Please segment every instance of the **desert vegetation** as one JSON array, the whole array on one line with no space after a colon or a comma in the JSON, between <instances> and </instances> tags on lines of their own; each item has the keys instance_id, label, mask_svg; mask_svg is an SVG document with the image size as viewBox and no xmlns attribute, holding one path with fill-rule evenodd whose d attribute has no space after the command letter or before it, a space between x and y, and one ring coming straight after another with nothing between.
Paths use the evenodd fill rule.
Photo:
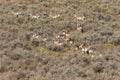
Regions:
<instances>
[{"instance_id":1,"label":"desert vegetation","mask_svg":"<svg viewBox=\"0 0 120 80\"><path fill-rule=\"evenodd\" d=\"M94 0L88 1L90 0L0 0L0 80L120 80L120 9L119 0Z\"/></svg>"}]
</instances>

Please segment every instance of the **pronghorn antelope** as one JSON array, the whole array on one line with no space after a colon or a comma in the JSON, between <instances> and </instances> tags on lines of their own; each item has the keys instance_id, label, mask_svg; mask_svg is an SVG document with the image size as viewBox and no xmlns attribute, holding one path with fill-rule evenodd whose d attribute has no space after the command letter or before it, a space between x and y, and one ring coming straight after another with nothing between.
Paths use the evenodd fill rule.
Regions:
<instances>
[{"instance_id":1,"label":"pronghorn antelope","mask_svg":"<svg viewBox=\"0 0 120 80\"><path fill-rule=\"evenodd\" d=\"M41 16L37 15L34 15L30 13L31 14L29 14L31 18L37 19Z\"/></svg>"},{"instance_id":2,"label":"pronghorn antelope","mask_svg":"<svg viewBox=\"0 0 120 80\"><path fill-rule=\"evenodd\" d=\"M66 41L69 42L71 44L73 44L74 43L74 39L70 38Z\"/></svg>"},{"instance_id":3,"label":"pronghorn antelope","mask_svg":"<svg viewBox=\"0 0 120 80\"><path fill-rule=\"evenodd\" d=\"M64 40L65 39L71 35L67 32L69 31L63 31L62 35L60 36L63 36Z\"/></svg>"},{"instance_id":4,"label":"pronghorn antelope","mask_svg":"<svg viewBox=\"0 0 120 80\"><path fill-rule=\"evenodd\" d=\"M39 39L43 41L46 41L47 39L48 38L43 38L42 36L35 34L33 34L32 37L32 39Z\"/></svg>"},{"instance_id":5,"label":"pronghorn antelope","mask_svg":"<svg viewBox=\"0 0 120 80\"><path fill-rule=\"evenodd\" d=\"M30 35L30 40L32 41L34 39L38 39L44 41L48 40L46 39L48 38L44 38L40 35L37 35L37 34L31 31L28 31L27 34Z\"/></svg>"},{"instance_id":6,"label":"pronghorn antelope","mask_svg":"<svg viewBox=\"0 0 120 80\"><path fill-rule=\"evenodd\" d=\"M21 14L21 12L16 12L12 11L11 13L15 16L17 16Z\"/></svg>"},{"instance_id":7,"label":"pronghorn antelope","mask_svg":"<svg viewBox=\"0 0 120 80\"><path fill-rule=\"evenodd\" d=\"M55 19L61 15L57 14L59 15L54 15L54 16L50 14L50 17L54 19Z\"/></svg>"},{"instance_id":8,"label":"pronghorn antelope","mask_svg":"<svg viewBox=\"0 0 120 80\"><path fill-rule=\"evenodd\" d=\"M70 43L71 44L73 44L74 43L74 39L69 38L70 34L69 35L68 31L63 31L63 33L62 33L64 41L66 41Z\"/></svg>"},{"instance_id":9,"label":"pronghorn antelope","mask_svg":"<svg viewBox=\"0 0 120 80\"><path fill-rule=\"evenodd\" d=\"M84 54L87 54L91 56L91 58L93 58L97 56L102 57L104 56L101 54L95 54L97 53L93 50L92 50L90 46L86 46L86 44L83 44L79 46L79 50L80 48Z\"/></svg>"},{"instance_id":10,"label":"pronghorn antelope","mask_svg":"<svg viewBox=\"0 0 120 80\"><path fill-rule=\"evenodd\" d=\"M85 17L84 16L80 16L74 15L74 17L78 20L84 20Z\"/></svg>"},{"instance_id":11,"label":"pronghorn antelope","mask_svg":"<svg viewBox=\"0 0 120 80\"><path fill-rule=\"evenodd\" d=\"M61 41L56 40L55 39L54 44L58 46L62 46L64 44L60 42Z\"/></svg>"},{"instance_id":12,"label":"pronghorn antelope","mask_svg":"<svg viewBox=\"0 0 120 80\"><path fill-rule=\"evenodd\" d=\"M38 34L33 34L32 37L37 39L41 36L36 35Z\"/></svg>"},{"instance_id":13,"label":"pronghorn antelope","mask_svg":"<svg viewBox=\"0 0 120 80\"><path fill-rule=\"evenodd\" d=\"M77 25L77 30L78 30L83 33L84 31L82 27L78 24Z\"/></svg>"},{"instance_id":14,"label":"pronghorn antelope","mask_svg":"<svg viewBox=\"0 0 120 80\"><path fill-rule=\"evenodd\" d=\"M61 36L57 35L56 34L56 33L53 33L53 36L57 39Z\"/></svg>"},{"instance_id":15,"label":"pronghorn antelope","mask_svg":"<svg viewBox=\"0 0 120 80\"><path fill-rule=\"evenodd\" d=\"M63 35L64 35L67 37L71 35L67 32L69 31L63 31Z\"/></svg>"},{"instance_id":16,"label":"pronghorn antelope","mask_svg":"<svg viewBox=\"0 0 120 80\"><path fill-rule=\"evenodd\" d=\"M61 39L66 40L69 36L70 34L66 32L68 31L63 31L61 34L57 35L55 33L53 34L56 39Z\"/></svg>"},{"instance_id":17,"label":"pronghorn antelope","mask_svg":"<svg viewBox=\"0 0 120 80\"><path fill-rule=\"evenodd\" d=\"M86 47L86 44L83 44L79 46L78 49L81 49L84 54L89 54L87 55L92 54L95 52L91 49L90 50L91 47L90 46Z\"/></svg>"}]
</instances>

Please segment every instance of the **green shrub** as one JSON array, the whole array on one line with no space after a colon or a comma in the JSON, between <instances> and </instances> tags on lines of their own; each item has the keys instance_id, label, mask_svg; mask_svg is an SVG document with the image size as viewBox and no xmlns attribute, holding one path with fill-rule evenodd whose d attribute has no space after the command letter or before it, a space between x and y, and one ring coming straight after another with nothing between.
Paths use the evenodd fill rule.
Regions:
<instances>
[{"instance_id":1,"label":"green shrub","mask_svg":"<svg viewBox=\"0 0 120 80\"><path fill-rule=\"evenodd\" d=\"M114 47L114 45L112 44L103 44L103 47Z\"/></svg>"},{"instance_id":2,"label":"green shrub","mask_svg":"<svg viewBox=\"0 0 120 80\"><path fill-rule=\"evenodd\" d=\"M19 24L22 24L24 22L24 18L18 18L18 20L17 20Z\"/></svg>"},{"instance_id":3,"label":"green shrub","mask_svg":"<svg viewBox=\"0 0 120 80\"><path fill-rule=\"evenodd\" d=\"M70 37L73 39L78 40L80 39L80 34L74 31L70 33Z\"/></svg>"},{"instance_id":4,"label":"green shrub","mask_svg":"<svg viewBox=\"0 0 120 80\"><path fill-rule=\"evenodd\" d=\"M104 68L102 63L100 62L95 63L93 64L93 68L92 68L95 73L99 73L104 71L103 70Z\"/></svg>"}]
</instances>

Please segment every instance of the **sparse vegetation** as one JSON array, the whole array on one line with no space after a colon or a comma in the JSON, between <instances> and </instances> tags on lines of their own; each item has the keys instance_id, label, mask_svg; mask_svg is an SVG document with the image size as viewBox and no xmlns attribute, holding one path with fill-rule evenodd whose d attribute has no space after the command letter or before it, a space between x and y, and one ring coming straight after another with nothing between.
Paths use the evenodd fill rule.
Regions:
<instances>
[{"instance_id":1,"label":"sparse vegetation","mask_svg":"<svg viewBox=\"0 0 120 80\"><path fill-rule=\"evenodd\" d=\"M119 0L90 0L92 1L86 0L0 0L0 80L119 80L120 78L120 20L120 9ZM89 54L83 54L89 51L94 51ZM81 48L81 44L85 44L85 48ZM85 51L86 47L90 50ZM82 28L83 32L80 31L80 28Z\"/></svg>"}]
</instances>

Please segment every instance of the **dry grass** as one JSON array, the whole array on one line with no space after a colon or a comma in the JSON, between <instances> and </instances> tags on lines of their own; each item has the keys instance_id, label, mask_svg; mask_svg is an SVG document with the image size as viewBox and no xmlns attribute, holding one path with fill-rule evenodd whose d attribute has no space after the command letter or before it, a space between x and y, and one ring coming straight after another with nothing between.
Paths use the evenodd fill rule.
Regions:
<instances>
[{"instance_id":1,"label":"dry grass","mask_svg":"<svg viewBox=\"0 0 120 80\"><path fill-rule=\"evenodd\" d=\"M41 0L0 0L0 80L119 80L120 72L120 62L120 28L119 24L120 24L119 18L120 10L119 0L100 0L102 1L94 0L90 1L86 0L45 0L47 1ZM77 49L75 48L81 45L81 44L85 44L91 48L94 52L88 55L83 53L81 49ZM83 33L77 29L77 25L83 28ZM56 45L54 41L58 41L63 45ZM63 31L67 31L68 36L63 35ZM54 37L57 35L61 36L58 38ZM74 42L70 44L70 40Z\"/></svg>"}]
</instances>

